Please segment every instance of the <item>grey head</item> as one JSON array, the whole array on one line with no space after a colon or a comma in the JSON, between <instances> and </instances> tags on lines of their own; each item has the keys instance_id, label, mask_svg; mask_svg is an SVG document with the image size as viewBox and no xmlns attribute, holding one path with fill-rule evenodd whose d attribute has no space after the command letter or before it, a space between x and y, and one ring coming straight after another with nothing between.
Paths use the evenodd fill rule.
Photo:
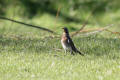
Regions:
<instances>
[{"instance_id":1,"label":"grey head","mask_svg":"<svg viewBox=\"0 0 120 80\"><path fill-rule=\"evenodd\" d=\"M65 33L69 34L69 32L67 28L68 27L64 27L61 29L63 29Z\"/></svg>"}]
</instances>

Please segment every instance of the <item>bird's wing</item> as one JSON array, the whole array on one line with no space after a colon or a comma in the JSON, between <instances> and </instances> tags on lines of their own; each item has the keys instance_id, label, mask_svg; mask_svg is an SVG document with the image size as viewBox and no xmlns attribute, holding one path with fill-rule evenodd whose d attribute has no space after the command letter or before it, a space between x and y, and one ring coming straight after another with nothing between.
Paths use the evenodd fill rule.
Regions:
<instances>
[{"instance_id":1,"label":"bird's wing","mask_svg":"<svg viewBox=\"0 0 120 80\"><path fill-rule=\"evenodd\" d=\"M71 46L72 50L76 51L78 49L76 49L74 44L71 38L69 36L68 38L68 44Z\"/></svg>"},{"instance_id":2,"label":"bird's wing","mask_svg":"<svg viewBox=\"0 0 120 80\"><path fill-rule=\"evenodd\" d=\"M68 38L68 43L71 47L73 51L78 53L83 56L85 54L83 54L79 51L77 50L71 38L69 36Z\"/></svg>"}]
</instances>

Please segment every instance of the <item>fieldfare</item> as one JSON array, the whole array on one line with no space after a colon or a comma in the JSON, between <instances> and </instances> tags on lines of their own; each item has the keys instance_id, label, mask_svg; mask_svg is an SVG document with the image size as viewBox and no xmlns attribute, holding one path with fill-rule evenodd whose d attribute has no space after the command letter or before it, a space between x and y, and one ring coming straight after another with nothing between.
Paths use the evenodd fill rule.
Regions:
<instances>
[{"instance_id":1,"label":"fieldfare","mask_svg":"<svg viewBox=\"0 0 120 80\"><path fill-rule=\"evenodd\" d=\"M73 52L81 54L79 55L84 55L79 51L77 50L71 38L70 38L68 29L66 27L62 28L64 31L62 35L61 42L63 48L64 48L66 54L67 51L71 51L69 52L73 55L75 54Z\"/></svg>"}]
</instances>

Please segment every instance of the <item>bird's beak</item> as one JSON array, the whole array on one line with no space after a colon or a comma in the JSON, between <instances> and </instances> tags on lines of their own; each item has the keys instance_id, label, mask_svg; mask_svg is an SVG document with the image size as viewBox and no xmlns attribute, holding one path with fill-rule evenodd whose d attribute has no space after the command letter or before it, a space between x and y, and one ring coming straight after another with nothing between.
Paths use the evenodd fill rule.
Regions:
<instances>
[{"instance_id":1,"label":"bird's beak","mask_svg":"<svg viewBox=\"0 0 120 80\"><path fill-rule=\"evenodd\" d=\"M62 29L64 29L63 27Z\"/></svg>"}]
</instances>

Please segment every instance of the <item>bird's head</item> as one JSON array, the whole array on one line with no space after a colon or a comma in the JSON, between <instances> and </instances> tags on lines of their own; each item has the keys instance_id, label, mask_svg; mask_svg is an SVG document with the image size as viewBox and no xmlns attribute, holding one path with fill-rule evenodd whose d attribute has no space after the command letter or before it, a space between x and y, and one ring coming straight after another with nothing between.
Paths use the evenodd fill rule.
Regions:
<instances>
[{"instance_id":1,"label":"bird's head","mask_svg":"<svg viewBox=\"0 0 120 80\"><path fill-rule=\"evenodd\" d=\"M61 28L63 29L65 33L69 33L67 28L65 27Z\"/></svg>"}]
</instances>

